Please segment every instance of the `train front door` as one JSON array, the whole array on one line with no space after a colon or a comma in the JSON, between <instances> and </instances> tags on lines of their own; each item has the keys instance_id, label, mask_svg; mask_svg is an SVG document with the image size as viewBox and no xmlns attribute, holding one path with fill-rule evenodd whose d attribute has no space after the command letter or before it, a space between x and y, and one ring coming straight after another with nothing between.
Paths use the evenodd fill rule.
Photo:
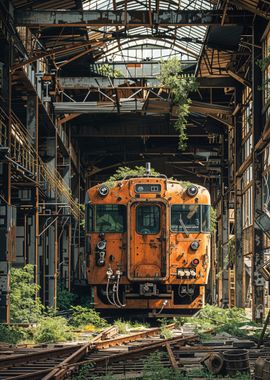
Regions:
<instances>
[{"instance_id":1,"label":"train front door","mask_svg":"<svg viewBox=\"0 0 270 380\"><path fill-rule=\"evenodd\" d=\"M150 281L164 279L166 276L166 270L167 266L166 259L167 256L166 251L166 206L163 202L135 202L131 204L129 211L130 226L129 230L128 269L128 277L132 280L139 280Z\"/></svg>"}]
</instances>

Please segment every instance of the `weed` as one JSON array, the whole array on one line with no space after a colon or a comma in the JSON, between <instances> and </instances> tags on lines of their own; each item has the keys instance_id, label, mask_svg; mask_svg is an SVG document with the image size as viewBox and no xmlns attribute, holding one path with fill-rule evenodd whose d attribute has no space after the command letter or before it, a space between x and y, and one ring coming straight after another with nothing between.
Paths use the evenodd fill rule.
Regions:
<instances>
[{"instance_id":1,"label":"weed","mask_svg":"<svg viewBox=\"0 0 270 380\"><path fill-rule=\"evenodd\" d=\"M118 327L118 330L120 334L124 334L129 333L131 329L146 328L150 327L148 326L150 325L145 323L143 324L138 322L126 321L119 319L114 322L114 325Z\"/></svg>"},{"instance_id":2,"label":"weed","mask_svg":"<svg viewBox=\"0 0 270 380\"><path fill-rule=\"evenodd\" d=\"M35 298L36 293L39 291L39 287L34 283L34 266L29 264L22 268L11 268L11 279L10 302L10 311L11 321L14 323L26 323L35 322L39 320L44 310L44 308L39 298Z\"/></svg>"},{"instance_id":3,"label":"weed","mask_svg":"<svg viewBox=\"0 0 270 380\"><path fill-rule=\"evenodd\" d=\"M29 339L30 338L30 334L29 330L24 329L20 327L11 326L7 326L2 324L0 326L0 342L3 342L11 344L16 344L23 340Z\"/></svg>"},{"instance_id":4,"label":"weed","mask_svg":"<svg viewBox=\"0 0 270 380\"><path fill-rule=\"evenodd\" d=\"M69 321L70 324L75 327L78 327L86 325L92 325L99 328L102 328L107 326L107 321L104 319L100 317L99 313L94 310L91 308L79 306L73 306L72 309L74 312Z\"/></svg>"},{"instance_id":5,"label":"weed","mask_svg":"<svg viewBox=\"0 0 270 380\"><path fill-rule=\"evenodd\" d=\"M145 362L143 371L143 375L142 380L151 380L155 379L170 380L170 379L175 380L188 380L188 378L186 374L180 370L174 370L173 368L169 367L164 367L162 364L162 360L164 353L158 352L152 352L148 357Z\"/></svg>"},{"instance_id":6,"label":"weed","mask_svg":"<svg viewBox=\"0 0 270 380\"><path fill-rule=\"evenodd\" d=\"M171 330L167 327L171 322L172 321L165 318L160 318L162 319L158 319L158 321L161 325L161 336L165 338L166 339L171 339L173 336L173 334Z\"/></svg>"},{"instance_id":7,"label":"weed","mask_svg":"<svg viewBox=\"0 0 270 380\"><path fill-rule=\"evenodd\" d=\"M60 310L69 310L75 303L78 297L77 295L71 292L70 292L64 288L62 288L58 287L57 292L57 308Z\"/></svg>"},{"instance_id":8,"label":"weed","mask_svg":"<svg viewBox=\"0 0 270 380\"><path fill-rule=\"evenodd\" d=\"M34 340L40 343L44 342L49 343L56 343L56 342L72 340L73 336L65 318L59 317L43 317L40 321L34 331Z\"/></svg>"},{"instance_id":9,"label":"weed","mask_svg":"<svg viewBox=\"0 0 270 380\"><path fill-rule=\"evenodd\" d=\"M128 322L120 320L121 319L119 319L114 322L114 325L118 327L118 330L120 334L124 334L128 333L129 329Z\"/></svg>"},{"instance_id":10,"label":"weed","mask_svg":"<svg viewBox=\"0 0 270 380\"><path fill-rule=\"evenodd\" d=\"M71 380L82 380L89 379L89 373L92 368L93 368L93 364L88 364L80 367L77 371L77 372L72 375Z\"/></svg>"}]
</instances>

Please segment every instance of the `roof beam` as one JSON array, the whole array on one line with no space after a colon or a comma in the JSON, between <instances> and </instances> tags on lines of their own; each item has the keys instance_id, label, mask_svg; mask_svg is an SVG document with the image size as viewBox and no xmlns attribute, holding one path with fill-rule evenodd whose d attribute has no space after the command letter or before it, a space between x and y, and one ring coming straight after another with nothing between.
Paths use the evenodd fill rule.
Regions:
<instances>
[{"instance_id":1,"label":"roof beam","mask_svg":"<svg viewBox=\"0 0 270 380\"><path fill-rule=\"evenodd\" d=\"M174 26L203 25L207 26L221 23L223 15L223 11L215 10L162 10L149 12L148 10L130 10L126 12L122 10L95 10L73 11L51 10L17 10L15 13L15 19L17 26L38 27L45 27L54 26L52 27L85 26L146 26L151 27L152 23L158 26ZM250 24L251 20L250 14L244 11L228 11L223 25L230 24Z\"/></svg>"},{"instance_id":2,"label":"roof beam","mask_svg":"<svg viewBox=\"0 0 270 380\"><path fill-rule=\"evenodd\" d=\"M157 121L156 124L151 123L142 126L137 124L135 125L130 125L130 123L125 125L121 124L106 125L98 123L98 128L90 122L86 125L73 125L73 130L72 137L85 139L86 138L102 137L119 138L139 137L172 138L179 138L179 133L171 126L164 126L164 124ZM208 136L203 128L195 127L189 127L187 132L189 138L207 138Z\"/></svg>"},{"instance_id":3,"label":"roof beam","mask_svg":"<svg viewBox=\"0 0 270 380\"><path fill-rule=\"evenodd\" d=\"M137 80L142 78L123 78L109 79L105 77L59 77L60 86L64 89L86 89L93 88L112 89L112 85L116 87L121 86L121 90L125 89L146 88L152 88L160 85L160 83L157 79L148 77L150 78L143 77L148 80L146 86L142 86L138 83L136 84ZM196 78L200 88L217 88L238 87L238 81L232 78L228 77L219 77L213 78L201 77Z\"/></svg>"}]
</instances>

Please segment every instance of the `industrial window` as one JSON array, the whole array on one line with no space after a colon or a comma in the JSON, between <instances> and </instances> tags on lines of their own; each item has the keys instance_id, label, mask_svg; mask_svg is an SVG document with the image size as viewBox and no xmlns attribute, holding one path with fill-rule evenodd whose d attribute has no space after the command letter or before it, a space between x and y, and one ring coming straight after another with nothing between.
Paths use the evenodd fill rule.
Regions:
<instances>
[{"instance_id":1,"label":"industrial window","mask_svg":"<svg viewBox=\"0 0 270 380\"><path fill-rule=\"evenodd\" d=\"M136 229L139 234L157 234L160 230L160 207L156 205L139 205L136 209Z\"/></svg>"},{"instance_id":2,"label":"industrial window","mask_svg":"<svg viewBox=\"0 0 270 380\"><path fill-rule=\"evenodd\" d=\"M270 98L270 65L269 60L267 63L263 65L262 70L263 68L263 89L264 101L264 105L265 105L269 102ZM266 37L264 41L263 48L263 57L265 58L269 57L270 45L270 32L269 32ZM268 105L266 113L266 117L268 117L270 112L270 109Z\"/></svg>"},{"instance_id":3,"label":"industrial window","mask_svg":"<svg viewBox=\"0 0 270 380\"><path fill-rule=\"evenodd\" d=\"M209 205L201 205L201 220L202 224L201 228L202 232L210 232L210 228L211 228L210 224L210 220L211 208Z\"/></svg>"},{"instance_id":4,"label":"industrial window","mask_svg":"<svg viewBox=\"0 0 270 380\"><path fill-rule=\"evenodd\" d=\"M117 233L121 233L126 231L126 207L123 205L118 205L108 204L106 205L98 205L88 206L87 211L87 230L91 232L102 232Z\"/></svg>"},{"instance_id":5,"label":"industrial window","mask_svg":"<svg viewBox=\"0 0 270 380\"><path fill-rule=\"evenodd\" d=\"M265 148L264 153L263 170L263 207L268 209L270 212L270 145L269 145Z\"/></svg>"},{"instance_id":6,"label":"industrial window","mask_svg":"<svg viewBox=\"0 0 270 380\"><path fill-rule=\"evenodd\" d=\"M172 206L171 211L171 232L185 232L185 227L187 231L191 231L196 232L201 231L206 233L210 233L210 215L211 205L199 205L176 205Z\"/></svg>"},{"instance_id":7,"label":"industrial window","mask_svg":"<svg viewBox=\"0 0 270 380\"><path fill-rule=\"evenodd\" d=\"M253 119L252 108L252 94L251 89L247 87L243 92L242 99L243 108L242 111L242 157L244 162L251 154L252 152L253 139L252 130Z\"/></svg>"},{"instance_id":8,"label":"industrial window","mask_svg":"<svg viewBox=\"0 0 270 380\"><path fill-rule=\"evenodd\" d=\"M245 171L243 174L242 181L242 228L246 228L252 225L253 215L252 190L253 191L252 187L253 171L252 166L249 166Z\"/></svg>"},{"instance_id":9,"label":"industrial window","mask_svg":"<svg viewBox=\"0 0 270 380\"><path fill-rule=\"evenodd\" d=\"M190 205L173 205L171 208L171 231L174 232L187 232L185 231L200 232L200 205L196 204Z\"/></svg>"}]
</instances>

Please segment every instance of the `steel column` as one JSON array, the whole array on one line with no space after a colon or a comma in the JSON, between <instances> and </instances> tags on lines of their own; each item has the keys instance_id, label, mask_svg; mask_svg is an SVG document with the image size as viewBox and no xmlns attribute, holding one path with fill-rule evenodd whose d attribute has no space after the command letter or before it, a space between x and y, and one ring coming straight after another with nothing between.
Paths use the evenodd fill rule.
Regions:
<instances>
[{"instance_id":1,"label":"steel column","mask_svg":"<svg viewBox=\"0 0 270 380\"><path fill-rule=\"evenodd\" d=\"M264 311L264 286L265 282L262 276L258 271L258 268L263 265L264 261L263 232L253 223L253 255L252 260L252 282L253 290L252 294L253 298L253 319L262 323ZM262 82L262 73L256 62L261 58L262 51L259 47L261 38L262 37L261 24L257 21L253 26L253 36L252 59L253 87L253 133L254 147L260 138L262 130L262 118L261 114L262 106L262 92L257 89ZM262 187L262 163L263 155L257 153L254 149L253 154L253 202L254 218L256 218L257 212L262 209L263 200Z\"/></svg>"}]
</instances>

